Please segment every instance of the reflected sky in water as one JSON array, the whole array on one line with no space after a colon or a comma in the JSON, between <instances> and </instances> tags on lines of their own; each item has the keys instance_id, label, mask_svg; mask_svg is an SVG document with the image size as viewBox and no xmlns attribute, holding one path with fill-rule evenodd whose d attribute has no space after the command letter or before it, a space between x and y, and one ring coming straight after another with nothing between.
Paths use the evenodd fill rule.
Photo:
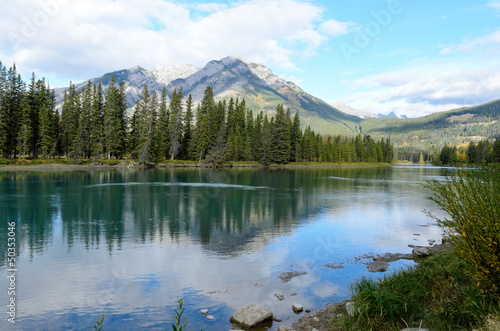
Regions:
<instances>
[{"instance_id":1,"label":"reflected sky in water","mask_svg":"<svg viewBox=\"0 0 500 331\"><path fill-rule=\"evenodd\" d=\"M133 169L62 172L0 172L0 249L2 274L6 274L8 222L16 221L18 309L16 329L89 329L104 312L106 330L170 329L176 301L183 297L190 328L209 330L230 330L229 318L236 308L250 302L266 305L288 325L298 318L291 311L291 303L298 302L310 309L319 309L327 302L339 301L348 297L348 286L355 280L367 274L365 254L410 252L409 244L425 245L429 239L440 240L441 231L422 210L428 210L441 215L434 204L426 198L431 194L422 184L431 179L444 180L440 167L390 167L287 169L157 169L141 170ZM299 271L305 273L284 283L279 277L283 272ZM201 308L210 308L217 321L208 321L196 311ZM408 260L391 263L392 270L411 264ZM6 277L0 279L0 288L8 289ZM286 300L280 301L273 295L282 292ZM340 269L328 268L327 264L342 265ZM0 327L11 327L4 318Z\"/></svg>"}]
</instances>

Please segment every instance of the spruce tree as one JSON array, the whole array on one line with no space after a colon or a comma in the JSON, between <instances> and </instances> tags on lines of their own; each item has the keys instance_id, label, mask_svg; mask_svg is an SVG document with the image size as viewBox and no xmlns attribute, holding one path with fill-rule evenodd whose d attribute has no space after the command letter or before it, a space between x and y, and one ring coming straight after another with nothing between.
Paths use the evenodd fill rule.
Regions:
<instances>
[{"instance_id":1,"label":"spruce tree","mask_svg":"<svg viewBox=\"0 0 500 331\"><path fill-rule=\"evenodd\" d=\"M171 156L171 160L173 160L180 150L181 144L183 124L182 117L182 104L183 94L182 89L178 91L174 90L172 94L172 98L169 106L170 116L168 130L170 138L170 147L169 152Z\"/></svg>"},{"instance_id":2,"label":"spruce tree","mask_svg":"<svg viewBox=\"0 0 500 331\"><path fill-rule=\"evenodd\" d=\"M272 142L272 153L271 160L276 163L281 164L287 163L289 161L290 153L290 123L282 105L278 105L276 115L274 119L273 135Z\"/></svg>"},{"instance_id":3,"label":"spruce tree","mask_svg":"<svg viewBox=\"0 0 500 331\"><path fill-rule=\"evenodd\" d=\"M186 104L186 110L184 118L184 122L183 135L181 145L181 150L180 155L181 159L187 160L190 159L189 151L192 143L193 133L193 105L192 96L190 93Z\"/></svg>"}]
</instances>

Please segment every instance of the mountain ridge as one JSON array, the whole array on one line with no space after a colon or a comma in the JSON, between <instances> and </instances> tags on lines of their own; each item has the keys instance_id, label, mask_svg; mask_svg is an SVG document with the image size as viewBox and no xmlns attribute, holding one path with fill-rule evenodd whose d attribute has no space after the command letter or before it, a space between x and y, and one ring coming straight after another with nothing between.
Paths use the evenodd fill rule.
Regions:
<instances>
[{"instance_id":1,"label":"mountain ridge","mask_svg":"<svg viewBox=\"0 0 500 331\"><path fill-rule=\"evenodd\" d=\"M143 87L147 83L150 93L159 92L165 87L169 97L175 89L182 89L185 96L191 93L194 103L201 101L205 89L209 84L213 89L216 99L244 98L248 107L256 113L262 111L273 115L277 105L282 104L293 112L298 109L301 117L301 121L304 126L310 125L313 130L326 134L356 134L356 128L361 119L355 116L347 114L328 104L322 100L306 92L294 83L285 80L277 76L268 68L261 64L248 62L239 58L229 56L219 60L212 60L202 68L191 65L171 66L154 70L150 70L137 66L108 73L96 78L90 79L91 84L97 84L100 80L104 90L108 87L111 78L114 74L117 83L125 82L126 99L128 105L131 109L140 98L140 94ZM56 93L58 104L62 102L64 93L68 88L57 88ZM77 92L87 85L88 81L75 85Z\"/></svg>"}]
</instances>

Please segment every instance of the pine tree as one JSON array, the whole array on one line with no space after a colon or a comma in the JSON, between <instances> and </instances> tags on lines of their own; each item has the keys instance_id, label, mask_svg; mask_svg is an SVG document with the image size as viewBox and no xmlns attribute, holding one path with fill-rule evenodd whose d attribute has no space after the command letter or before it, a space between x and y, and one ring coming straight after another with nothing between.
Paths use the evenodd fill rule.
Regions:
<instances>
[{"instance_id":1,"label":"pine tree","mask_svg":"<svg viewBox=\"0 0 500 331\"><path fill-rule=\"evenodd\" d=\"M293 121L290 132L290 161L294 162L298 162L299 161L301 142L301 133L299 111L297 110L294 116Z\"/></svg>"},{"instance_id":2,"label":"pine tree","mask_svg":"<svg viewBox=\"0 0 500 331\"><path fill-rule=\"evenodd\" d=\"M111 157L122 158L125 148L125 112L127 107L126 102L125 86L123 80L120 84L118 89L116 86L116 80L113 74L107 91L104 112L104 136L105 148L109 160Z\"/></svg>"},{"instance_id":3,"label":"pine tree","mask_svg":"<svg viewBox=\"0 0 500 331\"><path fill-rule=\"evenodd\" d=\"M61 120L61 129L62 147L66 158L74 157L76 148L77 137L79 125L79 115L80 109L79 96L75 88L74 84L70 83L70 87L67 93L65 93L64 98L62 109Z\"/></svg>"},{"instance_id":4,"label":"pine tree","mask_svg":"<svg viewBox=\"0 0 500 331\"><path fill-rule=\"evenodd\" d=\"M184 122L183 135L181 145L181 150L180 154L182 159L186 160L190 159L189 151L192 143L193 133L193 103L191 94L189 94L188 99L186 105L186 110L184 118Z\"/></svg>"},{"instance_id":5,"label":"pine tree","mask_svg":"<svg viewBox=\"0 0 500 331\"><path fill-rule=\"evenodd\" d=\"M276 163L281 164L287 163L289 161L290 153L290 123L286 115L284 110L283 105L278 105L276 115L274 119L273 135L272 142L272 153L271 160Z\"/></svg>"},{"instance_id":6,"label":"pine tree","mask_svg":"<svg viewBox=\"0 0 500 331\"><path fill-rule=\"evenodd\" d=\"M215 142L213 137L214 135L214 121L216 117L216 110L213 93L213 89L208 85L204 92L204 96L201 102L197 118L197 143L196 152L199 163L203 159L210 149L214 146Z\"/></svg>"},{"instance_id":7,"label":"pine tree","mask_svg":"<svg viewBox=\"0 0 500 331\"><path fill-rule=\"evenodd\" d=\"M183 95L182 89L178 90L180 91L174 90L172 94L172 98L169 107L170 115L170 119L168 129L169 134L170 138L170 148L169 152L171 156L172 161L178 153L181 146L182 130L183 126L182 121L182 103Z\"/></svg>"},{"instance_id":8,"label":"pine tree","mask_svg":"<svg viewBox=\"0 0 500 331\"><path fill-rule=\"evenodd\" d=\"M159 119L157 128L159 143L159 157L162 159L166 159L168 156L170 148L170 138L169 129L170 113L169 108L167 105L167 101L168 97L166 88L164 87L162 90L160 101L159 110L159 116L158 114Z\"/></svg>"},{"instance_id":9,"label":"pine tree","mask_svg":"<svg viewBox=\"0 0 500 331\"><path fill-rule=\"evenodd\" d=\"M22 99L21 103L20 128L17 139L18 143L18 149L20 153L20 156L24 158L29 153L31 145L32 129L30 112L31 114L31 108L29 102L28 95L25 95Z\"/></svg>"},{"instance_id":10,"label":"pine tree","mask_svg":"<svg viewBox=\"0 0 500 331\"><path fill-rule=\"evenodd\" d=\"M104 104L102 86L101 82L99 81L98 85L93 84L92 91L92 105L90 117L90 150L91 154L94 158L98 158L103 152L103 139L104 117Z\"/></svg>"},{"instance_id":11,"label":"pine tree","mask_svg":"<svg viewBox=\"0 0 500 331\"><path fill-rule=\"evenodd\" d=\"M137 156L138 154L140 164L146 164L155 161L156 157L154 153L155 149L155 138L156 136L155 127L157 119L158 106L157 95L154 91L152 95L149 94L148 85L144 85L141 97L136 106L137 144Z\"/></svg>"},{"instance_id":12,"label":"pine tree","mask_svg":"<svg viewBox=\"0 0 500 331\"><path fill-rule=\"evenodd\" d=\"M272 144L273 142L271 129L271 125L266 114L264 118L262 126L261 139L261 145L260 162L265 165L269 164L272 160L271 158L272 152Z\"/></svg>"}]
</instances>

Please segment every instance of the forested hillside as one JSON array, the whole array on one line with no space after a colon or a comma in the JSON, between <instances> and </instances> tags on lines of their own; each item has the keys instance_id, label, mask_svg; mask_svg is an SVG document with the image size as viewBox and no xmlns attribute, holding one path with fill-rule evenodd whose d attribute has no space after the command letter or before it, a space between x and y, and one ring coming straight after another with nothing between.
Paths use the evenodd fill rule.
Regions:
<instances>
[{"instance_id":1,"label":"forested hillside","mask_svg":"<svg viewBox=\"0 0 500 331\"><path fill-rule=\"evenodd\" d=\"M274 163L281 164L300 161L355 162L391 162L393 158L393 146L387 138L376 141L369 137L356 136L324 135L315 132L309 127L301 128L300 113L278 105L273 116L251 110L243 99L215 100L212 86L206 86L200 103L195 107L190 93L185 99L182 88L173 90L170 99L165 87L160 94L149 91L148 85L144 85L133 112L129 117L124 81L118 83L113 75L106 90L101 85L89 82L78 91L73 83L65 94L60 109L56 109L54 91L49 89L43 79L37 80L34 74L29 85L24 84L14 65L8 71L0 62L0 153L5 159L22 158L63 158L77 162L82 159L134 159L143 164L149 164L178 159L218 164L229 161L255 161L265 164Z\"/></svg>"},{"instance_id":2,"label":"forested hillside","mask_svg":"<svg viewBox=\"0 0 500 331\"><path fill-rule=\"evenodd\" d=\"M389 137L396 147L410 147L421 150L426 150L432 146L439 149L446 145L465 146L471 142L477 142L487 139L492 139L500 137L500 100L496 100L491 102L477 106L463 108L432 114L424 117L411 119L384 118L378 119L370 118L365 120L360 124L362 133L373 136L378 139L381 138Z\"/></svg>"}]
</instances>

